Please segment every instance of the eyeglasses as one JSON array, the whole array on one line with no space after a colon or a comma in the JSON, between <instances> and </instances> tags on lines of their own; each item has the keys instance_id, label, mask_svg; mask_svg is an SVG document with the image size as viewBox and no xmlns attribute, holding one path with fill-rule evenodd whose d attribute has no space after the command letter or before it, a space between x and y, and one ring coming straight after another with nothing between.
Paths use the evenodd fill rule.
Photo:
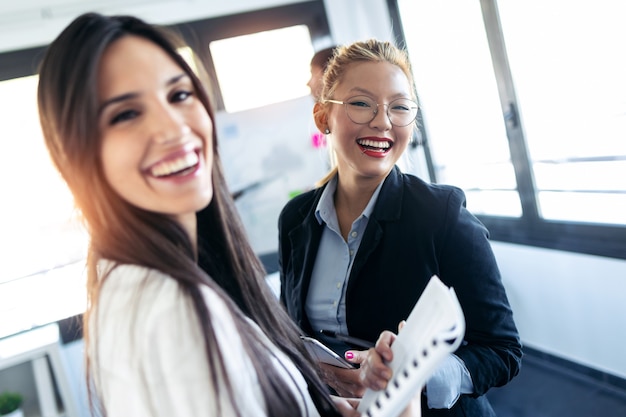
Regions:
<instances>
[{"instance_id":1,"label":"eyeglasses","mask_svg":"<svg viewBox=\"0 0 626 417\"><path fill-rule=\"evenodd\" d=\"M391 124L397 127L403 127L409 125L415 120L418 111L418 107L417 103L410 99L402 98L394 100L387 104L378 104L370 98L365 96L356 96L343 101L328 99L323 101L325 102L344 105L349 119L355 123L360 124L366 124L372 121L377 115L379 106L387 106L386 112Z\"/></svg>"}]
</instances>

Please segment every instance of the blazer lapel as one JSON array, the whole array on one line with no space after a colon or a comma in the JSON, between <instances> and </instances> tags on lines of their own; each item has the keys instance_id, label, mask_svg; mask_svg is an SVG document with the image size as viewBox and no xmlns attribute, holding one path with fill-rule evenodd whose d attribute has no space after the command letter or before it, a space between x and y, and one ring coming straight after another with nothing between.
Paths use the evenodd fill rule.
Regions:
<instances>
[{"instance_id":1,"label":"blazer lapel","mask_svg":"<svg viewBox=\"0 0 626 417\"><path fill-rule=\"evenodd\" d=\"M383 226L384 222L398 220L401 215L402 200L403 194L402 179L402 175L398 167L394 167L385 180L380 192L370 219L369 220L353 265L350 275L347 291L350 292L350 288L358 282L358 278L363 267L372 254L377 248L384 233Z\"/></svg>"},{"instance_id":2,"label":"blazer lapel","mask_svg":"<svg viewBox=\"0 0 626 417\"><path fill-rule=\"evenodd\" d=\"M350 273L350 277L348 283L348 287L347 291L349 292L350 288L357 279L365 263L376 249L383 235L383 231L381 225L373 216L369 221L365 231Z\"/></svg>"}]
</instances>

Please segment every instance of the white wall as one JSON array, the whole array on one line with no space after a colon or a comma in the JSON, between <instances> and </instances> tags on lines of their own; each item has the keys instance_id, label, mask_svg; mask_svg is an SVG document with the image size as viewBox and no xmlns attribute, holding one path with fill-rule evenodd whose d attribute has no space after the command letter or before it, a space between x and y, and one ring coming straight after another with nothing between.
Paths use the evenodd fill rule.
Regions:
<instances>
[{"instance_id":1,"label":"white wall","mask_svg":"<svg viewBox=\"0 0 626 417\"><path fill-rule=\"evenodd\" d=\"M214 0L17 0L19 1L3 0L0 4L0 52L46 45L73 19L80 14L89 11L94 11L106 14L128 14L135 15L153 23L166 24L178 23L272 7L297 2L292 0L238 0L234 1Z\"/></svg>"},{"instance_id":2,"label":"white wall","mask_svg":"<svg viewBox=\"0 0 626 417\"><path fill-rule=\"evenodd\" d=\"M626 340L626 261L608 258L494 242L493 247L496 254L521 338L525 345L626 379L626 356L623 351Z\"/></svg>"},{"instance_id":3,"label":"white wall","mask_svg":"<svg viewBox=\"0 0 626 417\"><path fill-rule=\"evenodd\" d=\"M273 7L300 2L292 0L238 0L234 1L212 0L27 0L13 1L3 0L0 4L0 52L46 45L76 16L86 11L95 11L107 14L132 14L154 23L171 24ZM387 7L385 0L324 0L334 42L341 43L372 37L388 40L392 38Z\"/></svg>"},{"instance_id":4,"label":"white wall","mask_svg":"<svg viewBox=\"0 0 626 417\"><path fill-rule=\"evenodd\" d=\"M221 156L227 181L231 190L235 191L259 182L260 184L244 194L235 202L254 250L259 254L275 253L278 249L278 218L281 210L291 196L309 190L327 171L327 148L317 148L312 145L311 135L318 131L314 124L312 114L313 100L309 95L295 99L262 107L235 113L217 112L216 117L217 134L220 141Z\"/></svg>"},{"instance_id":5,"label":"white wall","mask_svg":"<svg viewBox=\"0 0 626 417\"><path fill-rule=\"evenodd\" d=\"M373 37L383 40L393 40L392 31L387 5L384 0L324 0L325 8L327 12L331 33L336 44L346 44L357 40L361 40Z\"/></svg>"}]
</instances>

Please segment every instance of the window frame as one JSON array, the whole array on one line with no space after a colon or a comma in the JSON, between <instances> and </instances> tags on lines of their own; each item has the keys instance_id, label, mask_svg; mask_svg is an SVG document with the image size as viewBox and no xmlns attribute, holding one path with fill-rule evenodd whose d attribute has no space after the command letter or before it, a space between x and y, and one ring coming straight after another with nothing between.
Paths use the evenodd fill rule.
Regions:
<instances>
[{"instance_id":1,"label":"window frame","mask_svg":"<svg viewBox=\"0 0 626 417\"><path fill-rule=\"evenodd\" d=\"M38 71L39 64L43 58L47 46L42 46L25 49L5 52L0 52L0 81L4 81L12 79L36 75Z\"/></svg>"},{"instance_id":2,"label":"window frame","mask_svg":"<svg viewBox=\"0 0 626 417\"><path fill-rule=\"evenodd\" d=\"M185 41L194 51L203 64L212 87L213 100L216 110L225 110L223 97L218 81L214 63L209 46L212 41L251 34L259 32L299 25L306 25L309 30L311 40L314 45L321 40L331 38L330 29L323 0L311 1L246 12L242 13L187 22L169 26L182 36Z\"/></svg>"},{"instance_id":3,"label":"window frame","mask_svg":"<svg viewBox=\"0 0 626 417\"><path fill-rule=\"evenodd\" d=\"M522 218L515 218L487 215L476 215L488 229L492 240L510 243L620 259L626 259L626 226L568 221L547 220L540 217L538 209L537 192L534 183L530 159L519 117L517 101L504 43L504 39L498 14L496 0L480 0L481 8L490 50L502 108L502 115L505 122L509 147L522 209ZM387 0L394 36L400 45L406 42L397 0ZM424 151L431 160L426 132L421 130ZM432 182L438 182L435 173L430 172Z\"/></svg>"}]
</instances>

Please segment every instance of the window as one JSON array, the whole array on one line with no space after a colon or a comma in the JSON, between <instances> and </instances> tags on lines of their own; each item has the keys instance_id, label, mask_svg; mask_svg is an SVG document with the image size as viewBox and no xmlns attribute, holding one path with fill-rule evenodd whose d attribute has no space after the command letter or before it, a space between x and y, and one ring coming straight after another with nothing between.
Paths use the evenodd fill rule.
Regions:
<instances>
[{"instance_id":1,"label":"window","mask_svg":"<svg viewBox=\"0 0 626 417\"><path fill-rule=\"evenodd\" d=\"M0 82L0 125L3 131L3 150L0 154L0 185L3 195L0 211L0 225L3 247L10 249L0 264L0 283L43 272L81 260L86 254L86 234L76 219L71 195L49 158L41 133L37 111L36 92L38 76L28 76Z\"/></svg>"},{"instance_id":2,"label":"window","mask_svg":"<svg viewBox=\"0 0 626 417\"><path fill-rule=\"evenodd\" d=\"M0 123L3 141L0 156L0 188L2 192L2 203L0 207L0 245L4 248L0 270L0 337L65 318L83 312L85 307L84 264L88 239L85 231L77 220L71 194L50 160L41 133L37 111L36 92L38 77L33 75L0 81Z\"/></svg>"},{"instance_id":3,"label":"window","mask_svg":"<svg viewBox=\"0 0 626 417\"><path fill-rule=\"evenodd\" d=\"M487 40L481 18L480 3L461 0L447 2L419 1L399 1L402 14L411 17L411 24L404 27L409 54L412 58L412 65L426 132L430 144L437 182L453 184L466 190L469 208L475 213L521 217L521 207L499 102L497 86L494 78Z\"/></svg>"},{"instance_id":4,"label":"window","mask_svg":"<svg viewBox=\"0 0 626 417\"><path fill-rule=\"evenodd\" d=\"M196 52L206 68L213 88L213 99L217 110L236 112L287 101L309 95L309 91L306 85L310 75L309 64L315 50L332 43L323 0L315 0L242 13L190 22L173 26Z\"/></svg>"},{"instance_id":5,"label":"window","mask_svg":"<svg viewBox=\"0 0 626 417\"><path fill-rule=\"evenodd\" d=\"M226 112L234 112L258 107L309 95L310 91L306 85L309 77L309 64L314 52L308 29L305 24L214 41L209 44Z\"/></svg>"},{"instance_id":6,"label":"window","mask_svg":"<svg viewBox=\"0 0 626 417\"><path fill-rule=\"evenodd\" d=\"M498 5L507 52L514 81L537 190L538 207L541 217L549 219L626 225L626 76L626 60L622 52L626 45L626 9L620 1L600 0L592 3L561 0L523 2L500 0Z\"/></svg>"},{"instance_id":7,"label":"window","mask_svg":"<svg viewBox=\"0 0 626 417\"><path fill-rule=\"evenodd\" d=\"M563 0L536 0L521 2L511 0L447 1L445 6L426 0L388 0L398 39L404 39L411 58L421 104L425 138L433 164L432 181L457 185L466 191L469 208L486 224L495 240L622 258L626 258L626 91L626 61L621 53L626 43L626 9L618 1L574 2ZM410 16L410 24L402 25L402 16Z\"/></svg>"}]
</instances>

